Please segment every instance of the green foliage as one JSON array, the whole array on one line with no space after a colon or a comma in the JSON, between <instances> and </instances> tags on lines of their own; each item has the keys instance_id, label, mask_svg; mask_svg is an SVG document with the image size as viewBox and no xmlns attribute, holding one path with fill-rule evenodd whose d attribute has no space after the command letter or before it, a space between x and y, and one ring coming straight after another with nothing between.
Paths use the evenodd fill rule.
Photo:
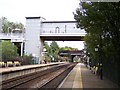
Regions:
<instances>
[{"instance_id":1,"label":"green foliage","mask_svg":"<svg viewBox=\"0 0 120 90\"><path fill-rule=\"evenodd\" d=\"M107 2L105 3L101 2L97 2L89 3L83 2L82 4L81 2L82 8L81 7L77 9L75 15L74 13L74 17L77 22L77 27L80 28L84 28L87 33L87 34L84 39L86 43L86 48L88 53L89 52L90 53L90 57L94 60L98 60L102 59L104 70L104 74L108 77L119 82L117 77L118 73L120 70L118 66L120 66L119 60L120 58L119 51L120 53L120 47L119 49L120 43L120 2ZM95 52L95 47L98 47L99 49L99 51L97 52ZM111 71L111 72L109 71L110 69ZM115 74L110 74L113 73ZM112 68L111 66L112 64Z\"/></svg>"},{"instance_id":2,"label":"green foliage","mask_svg":"<svg viewBox=\"0 0 120 90\"><path fill-rule=\"evenodd\" d=\"M74 48L66 46L65 47L61 47L60 50L79 50L76 48Z\"/></svg>"},{"instance_id":3,"label":"green foliage","mask_svg":"<svg viewBox=\"0 0 120 90\"><path fill-rule=\"evenodd\" d=\"M74 48L66 46L65 47L61 47L60 50L61 51L67 51L78 50L77 48ZM64 57L69 57L69 54L65 54L67 55L61 56Z\"/></svg>"},{"instance_id":4,"label":"green foliage","mask_svg":"<svg viewBox=\"0 0 120 90\"><path fill-rule=\"evenodd\" d=\"M46 48L46 52L48 53L45 54L45 58L48 62L52 61L53 58L55 62L56 60L57 62L58 58L59 47L57 43L58 42L53 41L50 46L49 46L47 42L44 43L44 47Z\"/></svg>"},{"instance_id":5,"label":"green foliage","mask_svg":"<svg viewBox=\"0 0 120 90\"><path fill-rule=\"evenodd\" d=\"M69 46L62 47L60 48L57 43L58 42L53 41L50 45L50 47L46 41L44 44L44 48L46 48L45 60L48 62L52 61L53 57L54 59L54 61L59 61L57 60L61 58L59 55L58 56L59 51L64 50L79 50L77 48L67 47ZM66 56L64 59L66 60L67 58ZM62 61L63 58L61 59Z\"/></svg>"},{"instance_id":6,"label":"green foliage","mask_svg":"<svg viewBox=\"0 0 120 90\"><path fill-rule=\"evenodd\" d=\"M45 48L47 53L45 55L45 61L47 62L51 62L52 57L51 59L52 54L51 53L51 49L47 42L44 43L44 48Z\"/></svg>"},{"instance_id":7,"label":"green foliage","mask_svg":"<svg viewBox=\"0 0 120 90\"><path fill-rule=\"evenodd\" d=\"M9 41L2 41L2 58L3 62L5 60L14 60L18 55L17 51L17 47L14 45Z\"/></svg>"},{"instance_id":8,"label":"green foliage","mask_svg":"<svg viewBox=\"0 0 120 90\"><path fill-rule=\"evenodd\" d=\"M57 61L58 57L59 47L57 43L58 42L53 41L50 46L50 53L52 57L53 55L54 60Z\"/></svg>"},{"instance_id":9,"label":"green foliage","mask_svg":"<svg viewBox=\"0 0 120 90\"><path fill-rule=\"evenodd\" d=\"M20 32L23 32L24 30L24 25L21 23L16 23L8 21L7 18L3 17L1 18L2 24L2 32L5 33L9 33L13 30L17 28L21 30Z\"/></svg>"},{"instance_id":10,"label":"green foliage","mask_svg":"<svg viewBox=\"0 0 120 90\"><path fill-rule=\"evenodd\" d=\"M84 40L86 41L88 53L89 51L94 57L95 55L94 49L96 46L100 46L101 49L107 58L108 57L110 56L110 53L117 52L116 50L120 51L118 48L120 44L120 30L119 32L120 26L120 7L119 5L120 3L99 3L93 2L95 3L89 4L84 2L83 4L82 2L82 8L80 8L76 10L76 14L74 14L74 18L76 19L77 23L77 27L80 28L84 28L87 33ZM101 45L102 43L102 47ZM114 52L111 52L112 51Z\"/></svg>"},{"instance_id":11,"label":"green foliage","mask_svg":"<svg viewBox=\"0 0 120 90\"><path fill-rule=\"evenodd\" d=\"M24 55L23 58L22 65L27 65L34 64L33 59L32 61L33 57L31 53L30 55Z\"/></svg>"}]
</instances>

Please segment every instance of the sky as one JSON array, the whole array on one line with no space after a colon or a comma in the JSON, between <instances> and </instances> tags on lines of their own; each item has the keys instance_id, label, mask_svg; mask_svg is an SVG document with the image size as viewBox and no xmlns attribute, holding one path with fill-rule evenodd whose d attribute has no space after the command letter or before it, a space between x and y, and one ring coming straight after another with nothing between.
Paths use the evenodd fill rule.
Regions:
<instances>
[{"instance_id":1,"label":"sky","mask_svg":"<svg viewBox=\"0 0 120 90\"><path fill-rule=\"evenodd\" d=\"M5 17L10 21L15 22L20 22L24 24L25 26L26 21L25 17L33 17L40 16L44 17L47 21L67 21L67 20L69 21L74 20L73 11L74 13L77 7L78 9L79 5L79 0L0 0L0 17L4 16ZM82 49L84 45L83 46L82 42L64 42L60 41L62 42L58 42L59 46L66 46L71 45L71 47L75 47L76 49L76 47L80 49ZM76 44L77 43L79 44Z\"/></svg>"}]
</instances>

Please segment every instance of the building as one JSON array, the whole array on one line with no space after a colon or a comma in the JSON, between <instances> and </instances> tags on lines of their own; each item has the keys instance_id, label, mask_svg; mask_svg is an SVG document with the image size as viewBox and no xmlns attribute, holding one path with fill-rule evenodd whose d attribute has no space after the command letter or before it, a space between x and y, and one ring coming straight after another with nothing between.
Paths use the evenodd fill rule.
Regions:
<instances>
[{"instance_id":1,"label":"building","mask_svg":"<svg viewBox=\"0 0 120 90\"><path fill-rule=\"evenodd\" d=\"M43 18L39 17L26 17L26 24L25 41L25 54L29 55L30 54L34 55L37 59L39 64L43 59L42 60L43 47L44 41L81 41L85 35L86 34L84 30L82 29L80 29L76 28L76 21L43 21Z\"/></svg>"},{"instance_id":2,"label":"building","mask_svg":"<svg viewBox=\"0 0 120 90\"><path fill-rule=\"evenodd\" d=\"M1 27L0 38L0 40L9 40L10 41L18 47L18 52L20 56L23 56L24 50L24 41L25 43L24 38L24 32L21 32L21 30L16 28L17 29L15 29L10 32L6 33L2 33L2 27ZM2 24L0 25L0 26L2 26Z\"/></svg>"},{"instance_id":3,"label":"building","mask_svg":"<svg viewBox=\"0 0 120 90\"><path fill-rule=\"evenodd\" d=\"M79 41L83 40L84 35L85 37L86 32L82 29L80 29L76 28L76 21L48 21L42 20L45 18L39 17L26 17L26 21L25 32L20 32L20 29L15 29L8 33L4 33L0 32L0 40L9 40L13 43L18 46L19 50L20 51L18 51L21 56L23 56L23 53L27 55L33 54L31 55L34 56L35 62L35 63L39 63L43 60L42 56L44 51L43 52L43 47L44 41ZM2 30L2 22L0 23L1 25L0 30Z\"/></svg>"}]
</instances>

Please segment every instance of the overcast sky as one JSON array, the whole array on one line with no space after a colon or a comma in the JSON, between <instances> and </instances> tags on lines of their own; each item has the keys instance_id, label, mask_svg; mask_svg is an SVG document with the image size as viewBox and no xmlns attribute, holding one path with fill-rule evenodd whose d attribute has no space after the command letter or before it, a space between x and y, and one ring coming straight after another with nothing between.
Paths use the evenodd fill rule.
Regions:
<instances>
[{"instance_id":1,"label":"overcast sky","mask_svg":"<svg viewBox=\"0 0 120 90\"><path fill-rule=\"evenodd\" d=\"M31 16L35 17L37 16L41 16L45 18L47 19L45 20L51 21L55 21L70 20L68 21L74 20L73 11L74 13L77 7L78 9L79 5L79 0L0 0L0 17L2 16L6 17L9 21L16 22L22 22L25 26L26 20L25 22L25 17L29 17ZM59 42L58 44L61 46L70 45L68 46L72 45L71 46L76 48L77 46L80 50L81 49L83 48L83 44L80 43L82 42L71 42L68 44L68 42Z\"/></svg>"},{"instance_id":2,"label":"overcast sky","mask_svg":"<svg viewBox=\"0 0 120 90\"><path fill-rule=\"evenodd\" d=\"M72 12L75 12L75 10L79 5L79 0L0 0L0 16L4 16L8 18L9 20L14 21L21 22L25 24L25 17L34 16L41 16L43 17L47 19L45 20L74 20Z\"/></svg>"}]
</instances>

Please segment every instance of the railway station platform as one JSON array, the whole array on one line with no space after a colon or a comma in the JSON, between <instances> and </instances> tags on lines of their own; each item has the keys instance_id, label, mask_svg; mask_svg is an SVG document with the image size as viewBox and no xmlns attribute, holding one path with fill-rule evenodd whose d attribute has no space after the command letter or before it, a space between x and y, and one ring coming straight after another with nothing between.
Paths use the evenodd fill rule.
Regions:
<instances>
[{"instance_id":1,"label":"railway station platform","mask_svg":"<svg viewBox=\"0 0 120 90\"><path fill-rule=\"evenodd\" d=\"M14 67L10 67L0 68L0 73L5 73L9 72L22 70L35 68L40 67L47 66L48 65L52 65L57 64L64 63L66 62L57 62L59 63L54 63L42 64L28 65L20 66Z\"/></svg>"},{"instance_id":2,"label":"railway station platform","mask_svg":"<svg viewBox=\"0 0 120 90\"><path fill-rule=\"evenodd\" d=\"M119 88L117 85L107 79L103 77L103 80L100 80L100 78L91 72L84 64L80 63L79 62L67 76L59 86L58 88L60 89L61 88L74 88L72 89L77 88L79 88L81 90L89 89L93 90L95 88L100 88L102 90L103 88L106 89L118 90Z\"/></svg>"},{"instance_id":3,"label":"railway station platform","mask_svg":"<svg viewBox=\"0 0 120 90\"><path fill-rule=\"evenodd\" d=\"M31 74L29 73L34 73L39 71L43 69L40 68L44 67L48 68L50 66L61 64L65 64L66 63L67 65L67 62L58 62L56 63L50 63L46 64L32 65L27 65L15 67L10 67L0 68L0 72L1 76L0 75L0 80L4 81L9 79L24 75Z\"/></svg>"}]
</instances>

